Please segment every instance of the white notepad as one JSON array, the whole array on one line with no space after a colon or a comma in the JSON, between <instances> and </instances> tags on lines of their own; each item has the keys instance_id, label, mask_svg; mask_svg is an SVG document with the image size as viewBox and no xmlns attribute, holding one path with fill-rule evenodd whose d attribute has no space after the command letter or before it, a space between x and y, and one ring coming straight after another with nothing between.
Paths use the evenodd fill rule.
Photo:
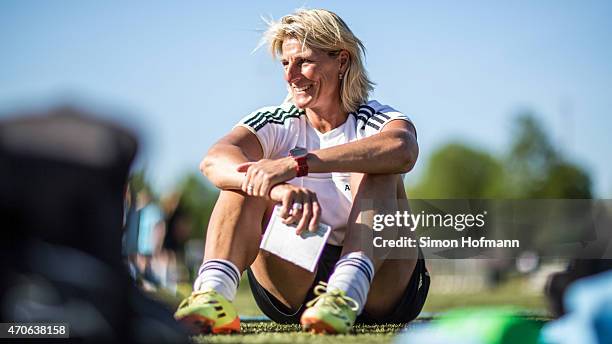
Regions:
<instances>
[{"instance_id":1,"label":"white notepad","mask_svg":"<svg viewBox=\"0 0 612 344\"><path fill-rule=\"evenodd\" d=\"M305 230L300 235L296 235L296 225L293 224L289 225L284 224L278 214L280 211L280 206L276 206L270 220L261 243L260 248L276 255L309 271L314 272L316 266L331 230L331 226L321 223L315 233Z\"/></svg>"}]
</instances>

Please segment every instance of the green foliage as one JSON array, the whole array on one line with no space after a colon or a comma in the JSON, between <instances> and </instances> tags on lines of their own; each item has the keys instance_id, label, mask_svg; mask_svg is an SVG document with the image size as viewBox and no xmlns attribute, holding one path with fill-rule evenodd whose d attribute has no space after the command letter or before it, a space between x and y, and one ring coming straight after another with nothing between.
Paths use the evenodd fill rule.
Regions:
<instances>
[{"instance_id":1,"label":"green foliage","mask_svg":"<svg viewBox=\"0 0 612 344\"><path fill-rule=\"evenodd\" d=\"M570 163L564 162L559 162L548 167L548 178L542 183L535 188L530 196L534 198L570 198L587 199L592 197L591 188L591 181L589 175L578 167Z\"/></svg>"},{"instance_id":2,"label":"green foliage","mask_svg":"<svg viewBox=\"0 0 612 344\"><path fill-rule=\"evenodd\" d=\"M561 151L552 144L545 131L532 113L524 112L517 117L510 150L506 158L505 165L508 177L508 196L518 198L592 198L591 181L587 172L564 158Z\"/></svg>"},{"instance_id":3,"label":"green foliage","mask_svg":"<svg viewBox=\"0 0 612 344\"><path fill-rule=\"evenodd\" d=\"M490 198L501 197L503 190L502 180L503 170L502 165L494 157L483 151L456 142L447 144L433 153L430 159L429 164L422 180L415 188L409 191L409 197L414 198L432 199L439 198Z\"/></svg>"},{"instance_id":4,"label":"green foliage","mask_svg":"<svg viewBox=\"0 0 612 344\"><path fill-rule=\"evenodd\" d=\"M190 173L184 177L179 184L178 191L180 194L180 204L193 221L192 237L196 238L204 236L214 206L218 197L219 191L206 181L205 177L195 173Z\"/></svg>"},{"instance_id":5,"label":"green foliage","mask_svg":"<svg viewBox=\"0 0 612 344\"><path fill-rule=\"evenodd\" d=\"M559 150L551 142L545 130L532 113L525 112L517 116L509 150L505 155L497 158L482 149L478 149L459 142L452 142L442 146L432 154L421 181L407 193L412 198L434 199L440 198L592 198L591 181L588 172L565 159Z\"/></svg>"}]
</instances>

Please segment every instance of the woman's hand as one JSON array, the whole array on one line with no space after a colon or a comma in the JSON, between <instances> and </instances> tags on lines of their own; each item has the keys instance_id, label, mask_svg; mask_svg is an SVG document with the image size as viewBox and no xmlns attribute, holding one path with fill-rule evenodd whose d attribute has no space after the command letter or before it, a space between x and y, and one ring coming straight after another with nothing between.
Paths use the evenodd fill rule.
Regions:
<instances>
[{"instance_id":1,"label":"woman's hand","mask_svg":"<svg viewBox=\"0 0 612 344\"><path fill-rule=\"evenodd\" d=\"M279 216L283 219L283 223L288 224L297 223L296 234L300 235L302 231L306 229L312 232L317 230L321 213L321 209L315 193L307 189L289 184L283 183L275 185L271 190L270 195L271 199L282 204Z\"/></svg>"},{"instance_id":2,"label":"woman's hand","mask_svg":"<svg viewBox=\"0 0 612 344\"><path fill-rule=\"evenodd\" d=\"M297 176L296 163L293 158L288 157L274 160L264 159L254 162L249 162L241 164L237 167L237 172L246 172L246 175L240 188L249 196L268 197L270 192L271 188L277 184L285 182Z\"/></svg>"}]
</instances>

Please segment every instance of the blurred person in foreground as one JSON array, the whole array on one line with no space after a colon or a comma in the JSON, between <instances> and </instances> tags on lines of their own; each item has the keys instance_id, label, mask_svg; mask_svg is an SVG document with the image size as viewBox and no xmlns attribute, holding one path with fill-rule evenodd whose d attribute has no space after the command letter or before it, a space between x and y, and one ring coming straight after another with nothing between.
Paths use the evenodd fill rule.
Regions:
<instances>
[{"instance_id":1,"label":"blurred person in foreground","mask_svg":"<svg viewBox=\"0 0 612 344\"><path fill-rule=\"evenodd\" d=\"M135 287L125 269L122 258L122 224L125 220L124 213L127 176L138 147L136 136L127 129L105 120L97 119L98 115L77 108L61 106L40 112L0 113L0 226L2 233L0 244L0 269L3 273L0 283L0 323L65 323L69 331L62 332L74 342L119 342L124 343L187 342L187 335L164 306L148 297Z\"/></svg>"},{"instance_id":2,"label":"blurred person in foreground","mask_svg":"<svg viewBox=\"0 0 612 344\"><path fill-rule=\"evenodd\" d=\"M232 304L241 274L246 269L255 300L265 314L279 323L301 323L305 330L330 333L347 333L355 323L405 323L414 319L421 310L428 291L429 278L418 248L405 248L407 259L385 259L375 255L362 245L362 233L372 234L371 213L394 214L406 198L401 175L413 169L418 153L415 128L407 116L368 97L373 85L363 65L364 46L338 15L325 10L302 10L271 24L264 36L272 52L282 63L289 93L282 105L261 108L246 116L225 136L212 146L201 165L201 170L221 191L210 220L207 234L204 260L194 285L194 293L180 305L175 317L198 331L219 333L240 331L240 321ZM285 223L296 223L298 233L316 230L320 221L331 226L332 231L314 274L278 257L259 250L260 241L273 207L282 204L280 215ZM376 209L366 206L373 199Z\"/></svg>"}]
</instances>

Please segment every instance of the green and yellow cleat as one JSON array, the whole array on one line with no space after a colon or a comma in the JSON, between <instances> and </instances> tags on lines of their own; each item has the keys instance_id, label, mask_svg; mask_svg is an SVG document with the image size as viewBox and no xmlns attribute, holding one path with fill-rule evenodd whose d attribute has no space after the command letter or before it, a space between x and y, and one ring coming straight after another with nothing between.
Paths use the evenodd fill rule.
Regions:
<instances>
[{"instance_id":1,"label":"green and yellow cleat","mask_svg":"<svg viewBox=\"0 0 612 344\"><path fill-rule=\"evenodd\" d=\"M301 323L304 330L315 333L343 334L349 332L352 328L356 318L359 306L355 300L345 295L344 291L337 290L327 291L327 283L320 282L314 289L314 293L318 296L306 304L307 308L304 312L301 318Z\"/></svg>"},{"instance_id":2,"label":"green and yellow cleat","mask_svg":"<svg viewBox=\"0 0 612 344\"><path fill-rule=\"evenodd\" d=\"M188 297L181 302L174 316L179 322L183 324L194 334L223 334L236 333L240 332L240 320L232 303L214 290L208 290L204 291L195 291Z\"/></svg>"}]
</instances>

